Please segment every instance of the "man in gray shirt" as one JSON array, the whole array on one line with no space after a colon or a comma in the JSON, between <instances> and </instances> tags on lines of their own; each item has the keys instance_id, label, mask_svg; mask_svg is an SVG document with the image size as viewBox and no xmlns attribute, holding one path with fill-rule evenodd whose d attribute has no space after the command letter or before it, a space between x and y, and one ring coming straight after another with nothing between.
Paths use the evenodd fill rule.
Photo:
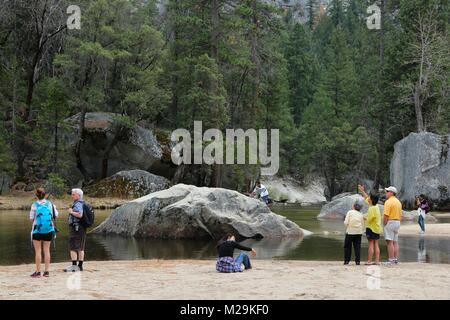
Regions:
<instances>
[{"instance_id":1,"label":"man in gray shirt","mask_svg":"<svg viewBox=\"0 0 450 320\"><path fill-rule=\"evenodd\" d=\"M81 219L83 215L83 207L84 203L83 198L83 191L80 189L73 189L71 195L73 202L72 206L69 210L69 240L70 254L72 262L72 265L63 271L70 272L83 271L84 252L86 237L86 230L81 223Z\"/></svg>"}]
</instances>

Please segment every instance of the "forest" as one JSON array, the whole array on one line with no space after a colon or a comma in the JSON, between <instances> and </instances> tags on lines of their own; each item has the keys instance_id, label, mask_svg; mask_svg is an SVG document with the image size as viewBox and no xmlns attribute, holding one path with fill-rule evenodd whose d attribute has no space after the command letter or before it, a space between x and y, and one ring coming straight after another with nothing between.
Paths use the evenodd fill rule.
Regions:
<instances>
[{"instance_id":1,"label":"forest","mask_svg":"<svg viewBox=\"0 0 450 320\"><path fill-rule=\"evenodd\" d=\"M104 178L107 174L108 156L116 141L137 125L166 134L178 128L193 130L194 121L203 121L203 128L280 129L280 176L289 175L306 184L312 179L324 179L329 198L349 189L349 180L370 179L375 187L389 185L389 166L394 144L412 132L431 132L441 135L450 133L450 79L449 2L445 0L311 0L303 1L237 0L0 0L0 184L10 187L20 182L32 187L46 181L62 185L70 185L69 166L76 166L87 184L93 181L81 160L85 115L91 112L115 113L111 145L103 150ZM248 192L249 183L259 172L251 165L216 165L191 165L176 176L177 180L201 186L224 187ZM79 134L70 141L63 137L67 118L79 116ZM367 28L368 7L375 3L380 9L380 28ZM81 28L68 28L71 14L66 8L76 4L81 10Z\"/></svg>"}]
</instances>

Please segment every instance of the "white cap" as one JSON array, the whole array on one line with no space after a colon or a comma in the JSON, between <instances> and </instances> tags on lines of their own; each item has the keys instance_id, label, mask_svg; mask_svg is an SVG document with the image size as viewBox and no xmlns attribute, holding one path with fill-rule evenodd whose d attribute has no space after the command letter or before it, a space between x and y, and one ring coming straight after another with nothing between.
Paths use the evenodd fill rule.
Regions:
<instances>
[{"instance_id":1,"label":"white cap","mask_svg":"<svg viewBox=\"0 0 450 320\"><path fill-rule=\"evenodd\" d=\"M390 192L394 192L392 193L397 194L397 189L395 187L391 186L387 188L385 188L385 191Z\"/></svg>"}]
</instances>

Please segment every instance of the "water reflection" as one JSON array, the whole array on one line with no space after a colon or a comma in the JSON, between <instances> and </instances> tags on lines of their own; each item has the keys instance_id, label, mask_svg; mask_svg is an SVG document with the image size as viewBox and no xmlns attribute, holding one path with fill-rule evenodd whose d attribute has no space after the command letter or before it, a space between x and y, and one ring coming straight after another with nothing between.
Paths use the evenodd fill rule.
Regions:
<instances>
[{"instance_id":1,"label":"water reflection","mask_svg":"<svg viewBox=\"0 0 450 320\"><path fill-rule=\"evenodd\" d=\"M146 259L210 259L216 257L216 242L212 240L172 240L150 239L144 239L129 237L115 236L93 235L91 239L104 248L110 257L110 259L119 260ZM265 239L259 240L249 239L241 242L243 245L257 249L257 255L256 259L269 259L285 255L300 245L303 239L286 239L282 240L276 239Z\"/></svg>"},{"instance_id":2,"label":"water reflection","mask_svg":"<svg viewBox=\"0 0 450 320\"><path fill-rule=\"evenodd\" d=\"M258 253L257 259L269 259L273 258L299 260L330 260L339 261L343 259L343 244L345 228L342 220L320 221L316 219L319 209L292 207L273 208L277 212L295 222L303 228L315 232L312 236L301 239L272 240L268 239L243 241L242 244L255 248ZM87 238L86 255L86 260L133 259L212 259L216 257L215 241L177 240L161 240L126 238L118 236L106 236L89 234ZM30 242L30 224L27 211L0 211L0 265L12 265L24 263L32 263L34 254ZM400 262L450 263L450 238L446 237L414 236L404 236L400 235ZM61 231L58 235L55 248L52 244L52 262L69 261L68 238L67 215L63 213L58 226ZM110 211L96 210L96 224L100 223L109 216ZM380 245L382 260L387 260L386 242L381 238ZM367 239L363 237L361 255L364 260L367 256Z\"/></svg>"},{"instance_id":3,"label":"water reflection","mask_svg":"<svg viewBox=\"0 0 450 320\"><path fill-rule=\"evenodd\" d=\"M419 241L418 258L418 262L426 263L430 262L430 258L427 254L426 248L425 239L424 237L420 237Z\"/></svg>"}]
</instances>

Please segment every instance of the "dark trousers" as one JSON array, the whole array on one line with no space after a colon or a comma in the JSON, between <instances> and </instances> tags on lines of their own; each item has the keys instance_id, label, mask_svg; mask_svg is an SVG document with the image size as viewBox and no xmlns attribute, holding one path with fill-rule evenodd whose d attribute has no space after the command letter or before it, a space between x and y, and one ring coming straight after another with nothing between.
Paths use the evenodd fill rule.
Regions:
<instances>
[{"instance_id":1,"label":"dark trousers","mask_svg":"<svg viewBox=\"0 0 450 320\"><path fill-rule=\"evenodd\" d=\"M360 261L361 241L362 235L352 235L346 234L344 244L344 261L345 263L349 263L351 259L352 253L352 245L355 252L355 262L359 265Z\"/></svg>"}]
</instances>

